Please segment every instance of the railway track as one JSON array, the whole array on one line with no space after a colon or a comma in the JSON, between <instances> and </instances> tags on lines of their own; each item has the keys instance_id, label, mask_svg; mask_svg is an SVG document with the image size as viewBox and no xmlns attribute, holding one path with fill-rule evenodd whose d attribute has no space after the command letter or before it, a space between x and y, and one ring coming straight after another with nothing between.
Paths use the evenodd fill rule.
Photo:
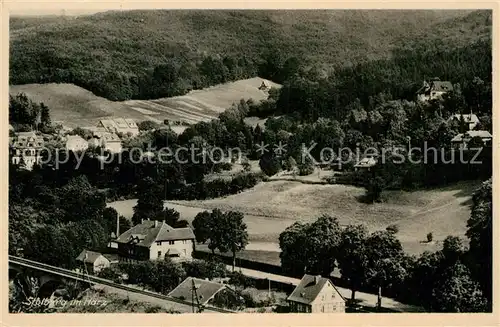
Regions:
<instances>
[{"instance_id":1,"label":"railway track","mask_svg":"<svg viewBox=\"0 0 500 327\"><path fill-rule=\"evenodd\" d=\"M109 280L68 270L63 268L56 267L31 260L9 255L9 262L33 269L35 269L49 273L55 274L63 277L91 283L105 285L124 290L128 292L136 293L145 295L171 302L192 306L190 302L185 301L175 298L169 297L165 295L149 291L137 289L113 282ZM205 305L204 310L222 313L235 313L235 311Z\"/></svg>"}]
</instances>

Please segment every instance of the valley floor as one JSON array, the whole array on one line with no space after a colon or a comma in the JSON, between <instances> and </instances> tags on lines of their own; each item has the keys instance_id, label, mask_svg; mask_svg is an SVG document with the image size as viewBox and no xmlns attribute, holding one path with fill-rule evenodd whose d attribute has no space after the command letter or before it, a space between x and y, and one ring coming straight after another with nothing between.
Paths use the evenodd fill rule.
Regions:
<instances>
[{"instance_id":1,"label":"valley floor","mask_svg":"<svg viewBox=\"0 0 500 327\"><path fill-rule=\"evenodd\" d=\"M278 237L283 230L295 222L311 222L324 213L338 218L341 225L354 224L364 224L370 231L381 230L392 224L397 224L399 228L398 237L407 253L418 254L428 250L433 251L439 249L444 238L449 235L465 237L466 222L470 214L471 195L480 183L475 181L463 182L442 188L412 192L396 191L388 191L383 195L384 203L365 204L358 201L359 197L364 194L364 189L345 185L320 185L286 181L263 182L251 189L238 194L215 199L188 201L167 201L165 205L180 212L181 218L191 222L197 213L216 208L223 210L236 210L244 213L250 240L247 250L252 251L279 252ZM125 200L109 203L120 214L128 218L132 217L136 200ZM433 232L434 242L426 243L426 236L428 232Z\"/></svg>"}]
</instances>

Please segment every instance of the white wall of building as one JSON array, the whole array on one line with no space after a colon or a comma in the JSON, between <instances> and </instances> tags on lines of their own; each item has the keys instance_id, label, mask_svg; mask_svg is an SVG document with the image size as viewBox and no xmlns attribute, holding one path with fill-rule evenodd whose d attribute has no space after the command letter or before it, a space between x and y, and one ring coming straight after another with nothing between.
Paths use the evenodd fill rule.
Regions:
<instances>
[{"instance_id":1,"label":"white wall of building","mask_svg":"<svg viewBox=\"0 0 500 327\"><path fill-rule=\"evenodd\" d=\"M154 260L159 259L158 254L162 255L160 259L164 259L166 254L169 249L175 248L179 252L181 258L192 258L192 254L194 247L194 240L178 240L174 241L170 241L154 242L153 243L150 248L150 260Z\"/></svg>"},{"instance_id":2,"label":"white wall of building","mask_svg":"<svg viewBox=\"0 0 500 327\"><path fill-rule=\"evenodd\" d=\"M312 307L312 313L324 313L341 312L345 312L345 302L343 299L335 289L330 283L326 283L325 285L315 300L311 303Z\"/></svg>"},{"instance_id":3,"label":"white wall of building","mask_svg":"<svg viewBox=\"0 0 500 327\"><path fill-rule=\"evenodd\" d=\"M71 139L66 142L66 149L69 151L77 152L78 151L84 151L88 149L89 144L86 140L82 139Z\"/></svg>"}]
</instances>

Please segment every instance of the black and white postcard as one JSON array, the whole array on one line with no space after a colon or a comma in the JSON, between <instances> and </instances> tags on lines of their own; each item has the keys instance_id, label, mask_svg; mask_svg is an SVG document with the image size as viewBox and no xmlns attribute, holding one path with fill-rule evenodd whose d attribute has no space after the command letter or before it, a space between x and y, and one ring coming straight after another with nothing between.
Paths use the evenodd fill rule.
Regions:
<instances>
[{"instance_id":1,"label":"black and white postcard","mask_svg":"<svg viewBox=\"0 0 500 327\"><path fill-rule=\"evenodd\" d=\"M8 116L8 158L5 162L5 240L8 232L8 274L8 300L8 321L15 322L17 317L64 317L69 326L72 314L119 313L146 314L144 321L160 317L165 326L171 318L225 316L265 319L287 316L286 326L311 316L331 324L362 315L370 326L369 315L404 318L401 314L484 313L492 321L494 304L493 215L494 93L498 92L493 67L494 5L450 8L378 8L277 9L203 9L207 4L189 9L134 7L123 4L59 4L52 8L19 3L4 7L6 68L4 102ZM419 324L419 319L405 317L400 324Z\"/></svg>"}]
</instances>

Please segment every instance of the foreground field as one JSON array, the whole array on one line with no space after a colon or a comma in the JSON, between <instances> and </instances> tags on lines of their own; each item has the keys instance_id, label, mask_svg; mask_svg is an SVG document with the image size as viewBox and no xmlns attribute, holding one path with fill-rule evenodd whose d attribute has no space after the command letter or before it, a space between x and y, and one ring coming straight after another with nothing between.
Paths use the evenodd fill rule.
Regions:
<instances>
[{"instance_id":1,"label":"foreground field","mask_svg":"<svg viewBox=\"0 0 500 327\"><path fill-rule=\"evenodd\" d=\"M150 120L161 123L165 120L185 122L190 124L215 118L222 112L241 99L259 101L267 99L267 93L258 89L263 80L268 86L279 87L281 85L257 77L218 85L205 89L192 91L183 96L150 100L131 100L122 102L112 101L96 96L91 92L72 84L37 84L11 85L8 92L12 95L23 92L31 99L36 102L43 102L50 108L52 120L61 122L68 127L81 127L94 125L101 119L108 117L118 117L131 118L137 121ZM255 122L264 123L263 119ZM182 128L177 131L182 132Z\"/></svg>"},{"instance_id":2,"label":"foreground field","mask_svg":"<svg viewBox=\"0 0 500 327\"><path fill-rule=\"evenodd\" d=\"M434 250L440 248L440 242L448 235L464 236L466 229L466 222L470 214L470 196L480 182L464 182L443 188L413 192L391 191L384 194L384 202L371 205L360 203L357 199L364 194L364 189L345 185L317 185L303 184L299 182L277 181L261 183L252 189L238 194L216 199L200 201L176 201L165 204L180 212L182 218L191 221L198 212L209 209L218 208L222 210L237 210L244 213L250 237L249 251L277 251L278 235L295 221L309 222L324 214L336 216L341 224L364 224L371 231L384 229L390 224L397 224L399 228L398 236L407 252L417 254L427 250ZM133 213L132 209L136 202L135 199L110 203L119 213L130 218ZM428 232L433 232L434 242L424 243Z\"/></svg>"}]
</instances>

